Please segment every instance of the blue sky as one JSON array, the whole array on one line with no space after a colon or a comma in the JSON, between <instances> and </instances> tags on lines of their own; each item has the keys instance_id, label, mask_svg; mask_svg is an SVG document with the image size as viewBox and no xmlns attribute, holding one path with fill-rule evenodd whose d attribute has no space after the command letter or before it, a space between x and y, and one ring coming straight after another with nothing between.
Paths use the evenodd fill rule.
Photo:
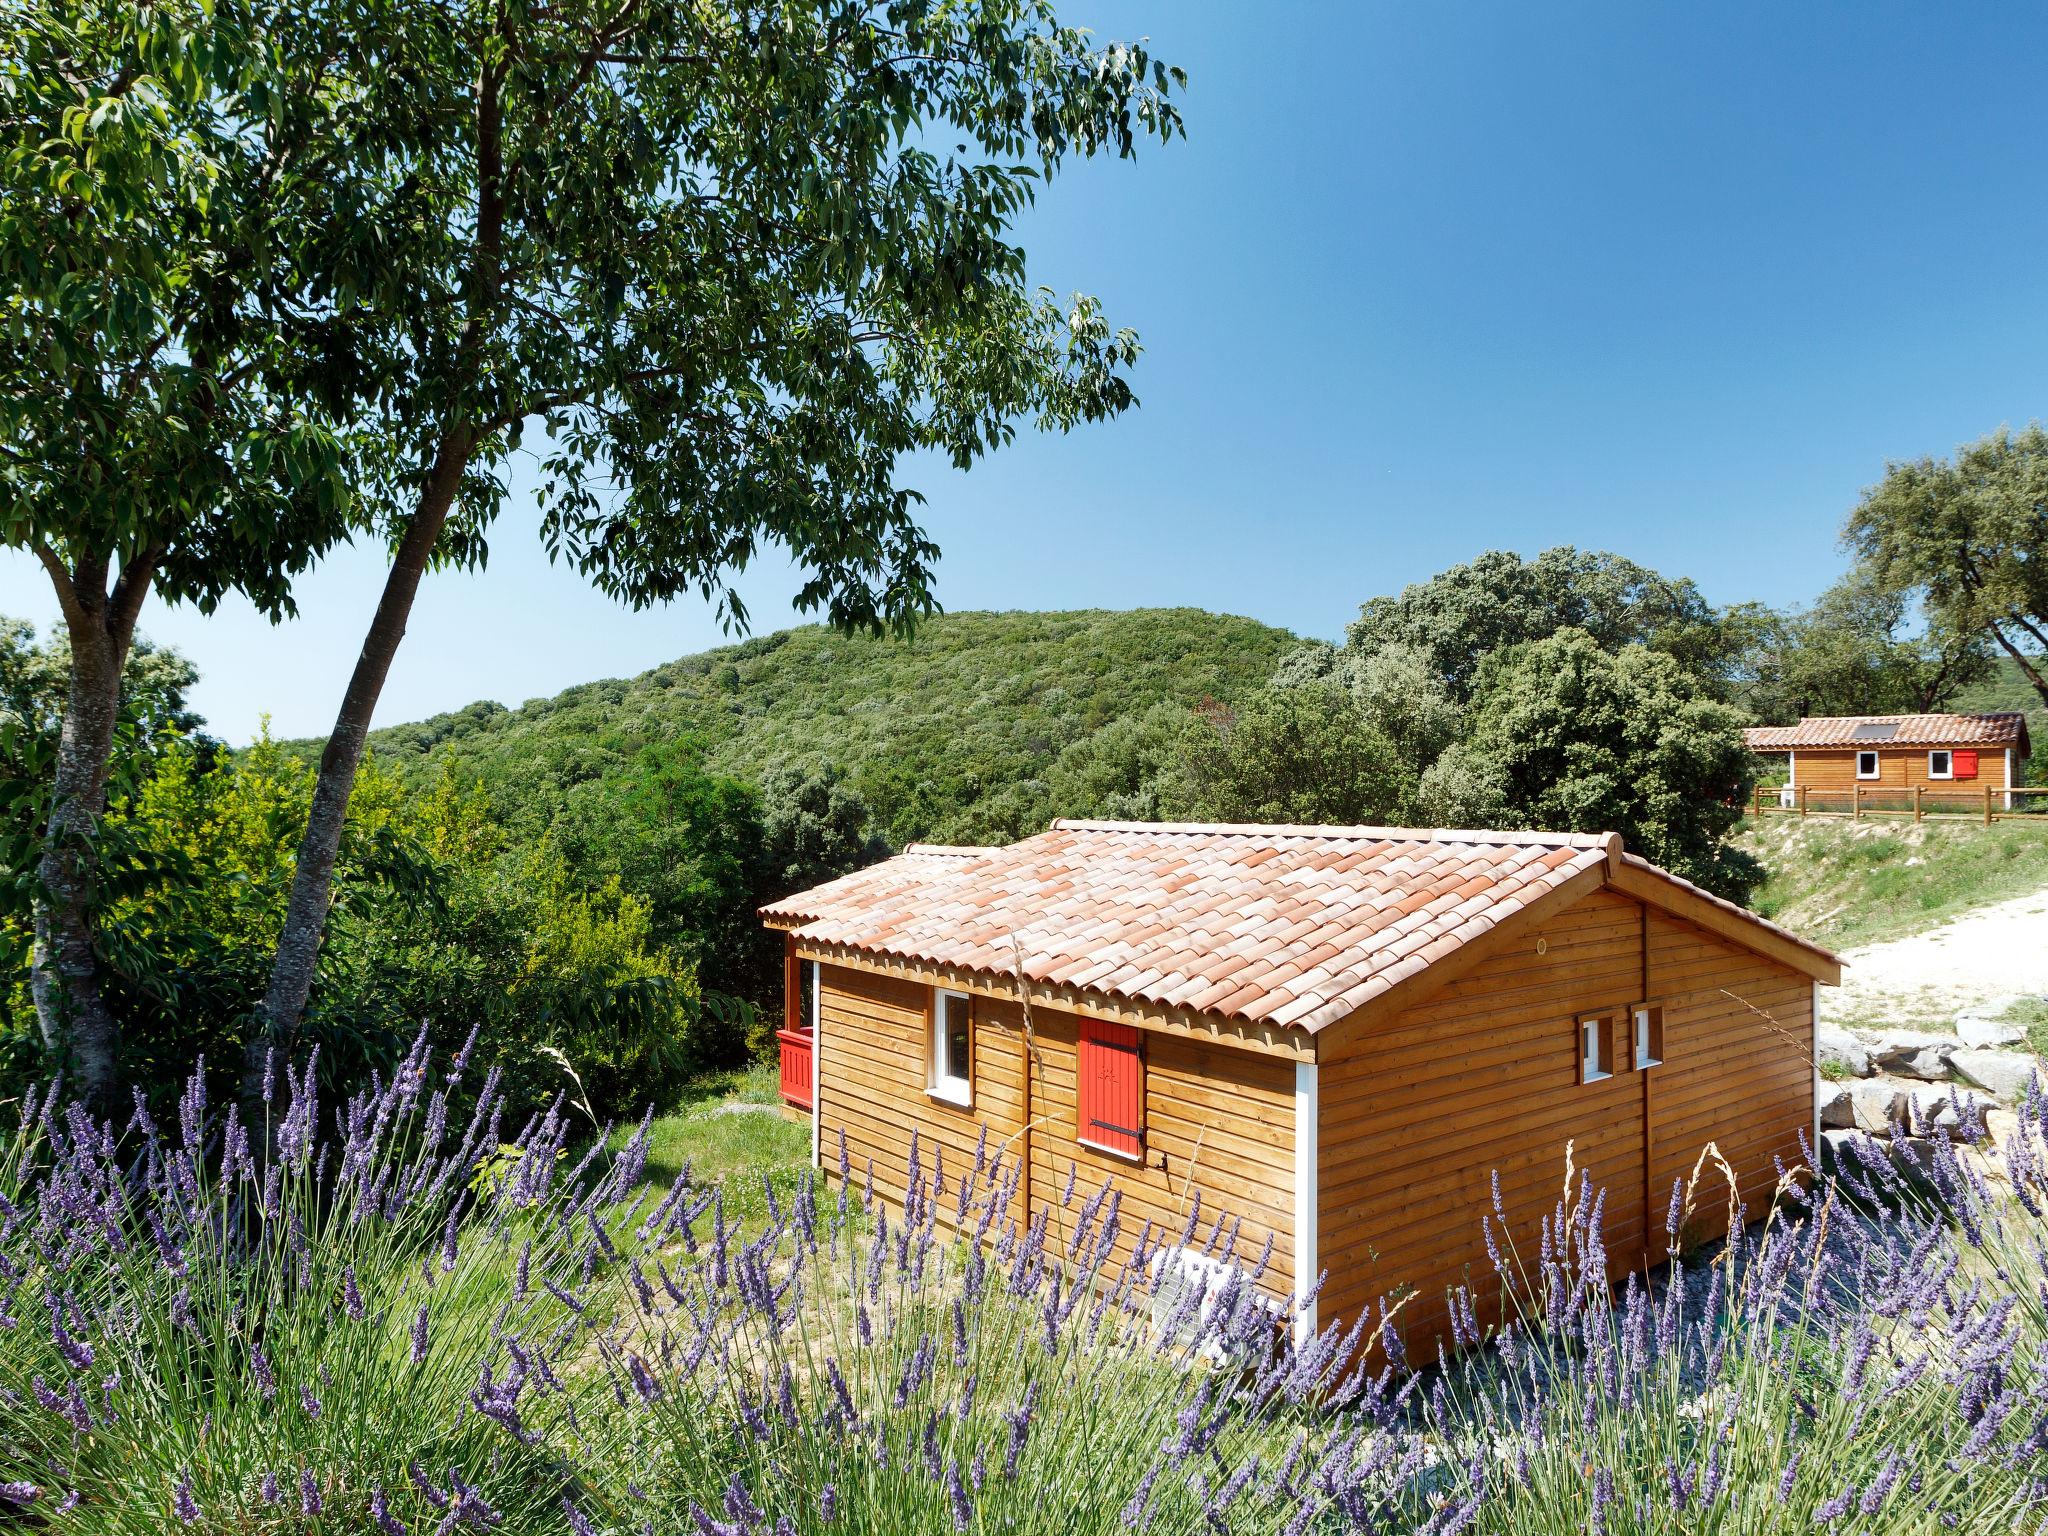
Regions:
<instances>
[{"instance_id":1,"label":"blue sky","mask_svg":"<svg viewBox=\"0 0 2048 1536\"><path fill-rule=\"evenodd\" d=\"M1840 519L1889 458L1943 453L1991 428L2048 415L2048 201L2039 194L2048 10L1859 4L1232 5L1176 0L1064 0L1063 14L1109 37L1139 35L1190 72L1187 142L1083 169L1050 189L1025 227L1037 277L1061 290L1088 288L1145 338L1136 414L1065 437L1027 437L964 477L942 466L912 466L944 555L939 592L948 609L1196 604L1334 637L1362 601L1492 547L1601 546L1698 581L1714 600L1803 601L1837 573ZM378 715L387 724L489 697L513 703L595 677L628 674L721 639L703 603L631 615L545 563L523 498L500 520L488 573L429 580ZM283 734L325 732L382 578L379 551L337 558L301 589L305 618L276 630L249 614L149 609L145 630L188 651L204 671L197 703L224 737L245 741L265 710ZM792 573L769 562L743 579L757 632L791 623ZM33 566L0 560L0 609L47 622L52 604Z\"/></svg>"}]
</instances>

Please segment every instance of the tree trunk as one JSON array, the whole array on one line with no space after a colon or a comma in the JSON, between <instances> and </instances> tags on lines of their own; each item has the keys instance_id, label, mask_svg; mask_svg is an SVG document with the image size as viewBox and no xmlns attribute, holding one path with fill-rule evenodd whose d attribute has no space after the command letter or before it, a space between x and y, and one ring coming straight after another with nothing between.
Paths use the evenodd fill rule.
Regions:
<instances>
[{"instance_id":1,"label":"tree trunk","mask_svg":"<svg viewBox=\"0 0 2048 1536\"><path fill-rule=\"evenodd\" d=\"M100 981L92 908L95 865L93 838L105 808L105 787L119 700L121 669L105 634L74 626L70 635L72 659L66 710L56 761L49 816L38 871L43 893L36 924L41 947L35 963L45 978L38 997L53 1012L40 1020L47 1044L68 1046L78 1091L97 1114L111 1111L118 1078L118 1028L108 1008Z\"/></svg>"},{"instance_id":2,"label":"tree trunk","mask_svg":"<svg viewBox=\"0 0 2048 1536\"><path fill-rule=\"evenodd\" d=\"M452 507L476 437L465 424L446 432L415 512L400 543L319 766L307 826L298 854L290 897L258 1023L245 1045L242 1098L249 1107L258 1104L274 1051L280 1061L290 1056L310 992L332 897L332 882L350 796L366 745L370 721L404 632L420 582Z\"/></svg>"},{"instance_id":3,"label":"tree trunk","mask_svg":"<svg viewBox=\"0 0 2048 1536\"><path fill-rule=\"evenodd\" d=\"M93 906L96 865L94 842L105 808L111 750L120 708L122 678L137 616L153 581L156 555L152 550L128 564L110 593L106 586L109 558L85 558L69 569L51 553L39 552L56 589L69 633L70 659L66 709L60 736L38 873L30 988L46 1050L68 1051L79 1095L99 1116L114 1114L119 1080L119 1027L106 1002L97 952Z\"/></svg>"}]
</instances>

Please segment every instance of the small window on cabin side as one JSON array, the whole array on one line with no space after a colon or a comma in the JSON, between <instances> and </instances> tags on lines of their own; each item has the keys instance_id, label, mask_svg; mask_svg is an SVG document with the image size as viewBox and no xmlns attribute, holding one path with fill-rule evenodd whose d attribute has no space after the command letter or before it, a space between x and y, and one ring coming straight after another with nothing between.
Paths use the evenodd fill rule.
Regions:
<instances>
[{"instance_id":1,"label":"small window on cabin side","mask_svg":"<svg viewBox=\"0 0 2048 1536\"><path fill-rule=\"evenodd\" d=\"M1663 1022L1661 1008L1649 1005L1639 1005L1632 1010L1632 1022L1635 1068L1643 1069L1661 1064L1664 1059Z\"/></svg>"},{"instance_id":2,"label":"small window on cabin side","mask_svg":"<svg viewBox=\"0 0 2048 1536\"><path fill-rule=\"evenodd\" d=\"M1085 1018L1080 1023L1077 1063L1077 1134L1082 1144L1137 1160L1144 1157L1145 1108L1144 1060L1139 1032L1133 1028Z\"/></svg>"},{"instance_id":3,"label":"small window on cabin side","mask_svg":"<svg viewBox=\"0 0 2048 1536\"><path fill-rule=\"evenodd\" d=\"M816 1031L821 1003L820 988L820 967L817 961L805 960L799 962L799 980L798 1009L795 1028Z\"/></svg>"},{"instance_id":4,"label":"small window on cabin side","mask_svg":"<svg viewBox=\"0 0 2048 1536\"><path fill-rule=\"evenodd\" d=\"M1856 756L1856 778L1861 779L1873 780L1879 778L1879 754L1874 751L1859 751Z\"/></svg>"},{"instance_id":5,"label":"small window on cabin side","mask_svg":"<svg viewBox=\"0 0 2048 1536\"><path fill-rule=\"evenodd\" d=\"M1608 1017L1604 1015L1588 1015L1578 1021L1581 1083L1590 1083L1606 1079L1612 1076L1612 1058L1611 1031Z\"/></svg>"},{"instance_id":6,"label":"small window on cabin side","mask_svg":"<svg viewBox=\"0 0 2048 1536\"><path fill-rule=\"evenodd\" d=\"M964 1107L972 1104L972 1001L965 993L934 988L929 1091L933 1097Z\"/></svg>"},{"instance_id":7,"label":"small window on cabin side","mask_svg":"<svg viewBox=\"0 0 2048 1536\"><path fill-rule=\"evenodd\" d=\"M1950 779L1954 776L1952 754L1945 750L1935 750L1928 753L1928 775L1930 779Z\"/></svg>"}]
</instances>

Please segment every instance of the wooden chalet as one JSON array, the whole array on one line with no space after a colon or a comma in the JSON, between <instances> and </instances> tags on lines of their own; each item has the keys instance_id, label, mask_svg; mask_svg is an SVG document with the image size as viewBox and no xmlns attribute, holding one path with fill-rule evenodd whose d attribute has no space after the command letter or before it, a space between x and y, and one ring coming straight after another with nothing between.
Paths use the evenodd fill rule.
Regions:
<instances>
[{"instance_id":1,"label":"wooden chalet","mask_svg":"<svg viewBox=\"0 0 2048 1536\"><path fill-rule=\"evenodd\" d=\"M1711 1140L1729 1160L1756 1215L1815 1129L1815 987L1840 979L1836 957L1629 854L1617 835L1057 821L1047 833L996 849L922 847L762 909L787 940L790 1016L783 1034L785 1095L811 1111L813 1161L835 1175L842 1136L854 1170L900 1201L913 1132L954 1171L970 1167L980 1134L1026 1158L1019 1219L1058 1203L1073 1166L1083 1189L1116 1182L1128 1244L1148 1217L1177 1238L1192 1199L1242 1219L1235 1258L1248 1265L1273 1241L1266 1282L1278 1296L1304 1292L1328 1269L1318 1304L1324 1324L1404 1287L1419 1293L1401 1319L1410 1340L1442 1329L1448 1286L1490 1290L1481 1226L1496 1173L1518 1245L1559 1198L1567 1154L1606 1191L1606 1236L1616 1273L1663 1255L1669 1194ZM1693 1238L1714 1237L1726 1218L1719 1192L1701 1200Z\"/></svg>"},{"instance_id":2,"label":"wooden chalet","mask_svg":"<svg viewBox=\"0 0 2048 1536\"><path fill-rule=\"evenodd\" d=\"M1782 797L1790 805L1801 789L1830 803L1862 795L1897 801L1916 792L1959 800L1993 790L2009 810L2017 778L2031 751L2025 715L2016 712L1806 717L1794 725L1753 727L1744 732L1746 743L1754 753L1785 757L1787 774Z\"/></svg>"}]
</instances>

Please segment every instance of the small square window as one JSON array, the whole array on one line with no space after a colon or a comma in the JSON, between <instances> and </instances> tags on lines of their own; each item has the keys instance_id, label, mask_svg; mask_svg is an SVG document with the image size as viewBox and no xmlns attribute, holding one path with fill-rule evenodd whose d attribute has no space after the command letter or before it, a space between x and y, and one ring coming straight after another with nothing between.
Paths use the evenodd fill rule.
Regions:
<instances>
[{"instance_id":1,"label":"small square window","mask_svg":"<svg viewBox=\"0 0 2048 1536\"><path fill-rule=\"evenodd\" d=\"M1928 753L1928 778L1945 780L1953 778L1953 763L1952 754L1945 750L1935 750Z\"/></svg>"},{"instance_id":2,"label":"small square window","mask_svg":"<svg viewBox=\"0 0 2048 1536\"><path fill-rule=\"evenodd\" d=\"M1597 1082L1612 1077L1612 1049L1610 1021L1606 1015L1589 1015L1578 1020L1580 1067L1581 1083Z\"/></svg>"},{"instance_id":3,"label":"small square window","mask_svg":"<svg viewBox=\"0 0 2048 1536\"><path fill-rule=\"evenodd\" d=\"M972 1013L971 1000L967 994L934 988L929 1091L933 1097L965 1108L972 1105Z\"/></svg>"},{"instance_id":4,"label":"small square window","mask_svg":"<svg viewBox=\"0 0 2048 1536\"><path fill-rule=\"evenodd\" d=\"M1638 1005L1632 1012L1634 1055L1634 1066L1640 1070L1661 1064L1664 1058L1663 1022L1661 1008L1648 1005Z\"/></svg>"},{"instance_id":5,"label":"small square window","mask_svg":"<svg viewBox=\"0 0 2048 1536\"><path fill-rule=\"evenodd\" d=\"M1879 778L1879 754L1874 751L1858 751L1856 759L1856 777L1860 780L1874 780Z\"/></svg>"}]
</instances>

